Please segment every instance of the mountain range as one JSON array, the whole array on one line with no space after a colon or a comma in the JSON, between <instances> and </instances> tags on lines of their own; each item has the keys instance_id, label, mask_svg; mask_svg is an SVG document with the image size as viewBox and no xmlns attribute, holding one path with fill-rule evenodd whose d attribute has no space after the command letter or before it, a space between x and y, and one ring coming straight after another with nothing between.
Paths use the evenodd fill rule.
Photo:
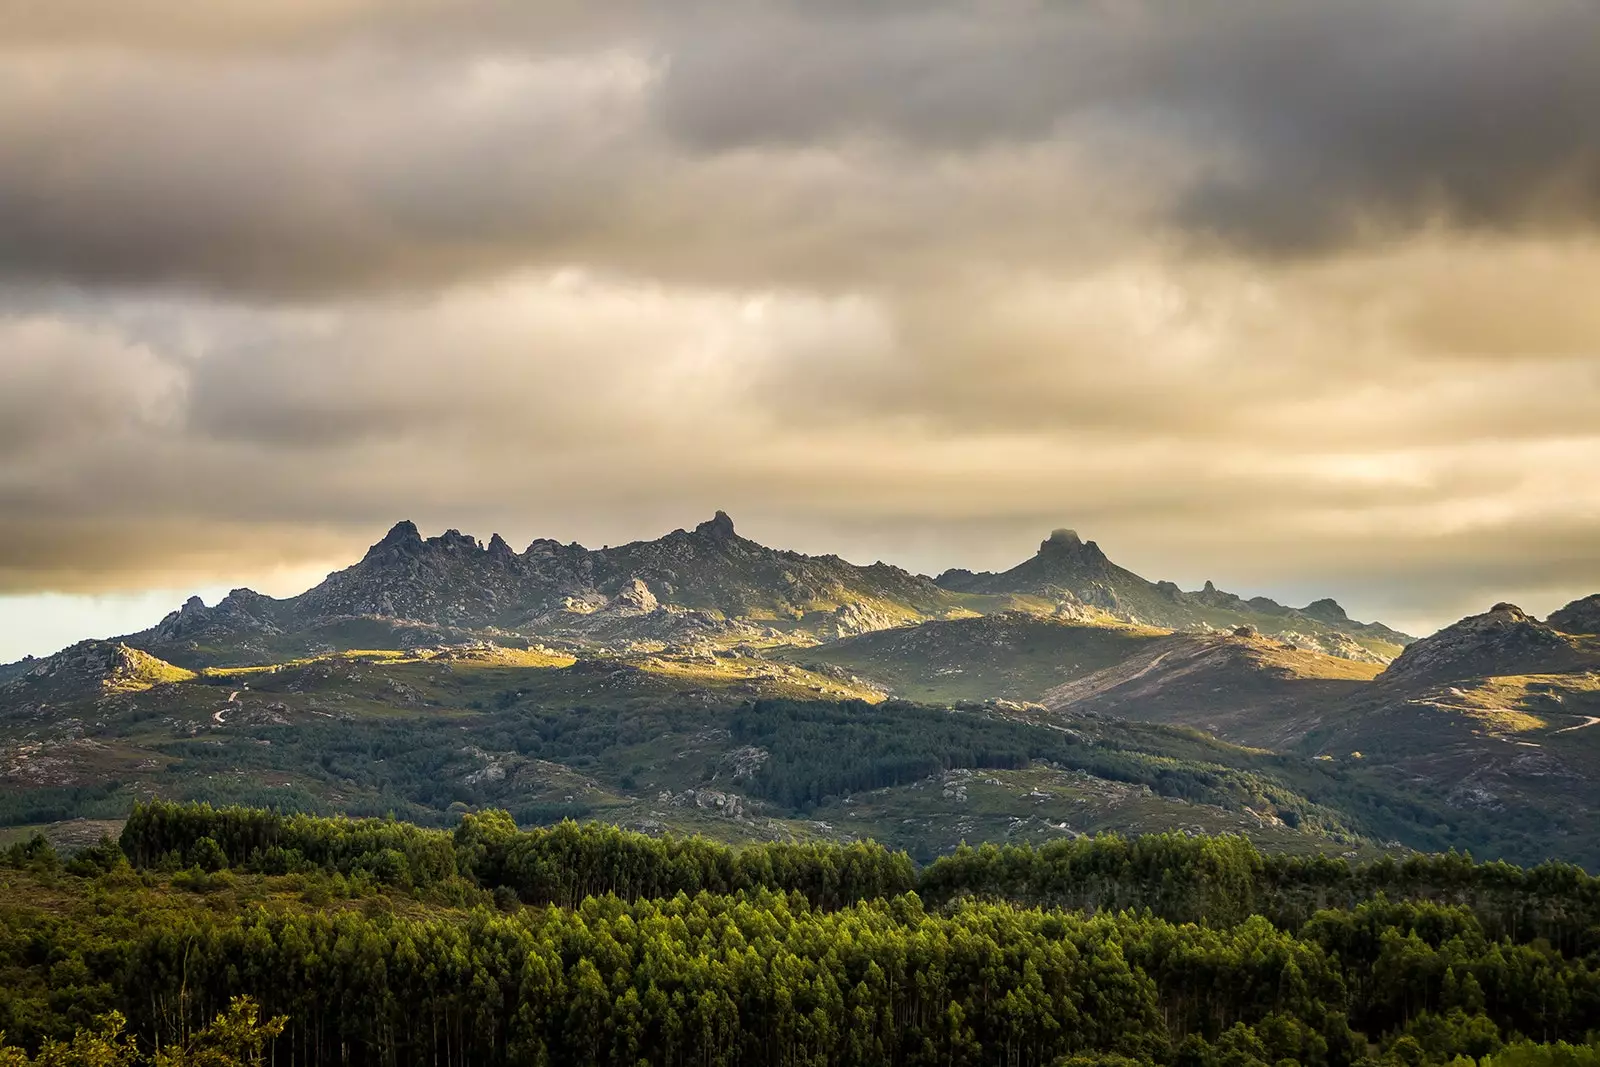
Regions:
<instances>
[{"instance_id":1,"label":"mountain range","mask_svg":"<svg viewBox=\"0 0 1600 1067\"><path fill-rule=\"evenodd\" d=\"M496 534L485 543L454 530L426 539L412 522L399 522L357 561L301 595L279 600L240 588L210 607L195 597L147 630L0 667L0 824L86 834L115 821L133 799L153 794L329 811L384 812L441 822L485 804L505 806L526 823L588 813L640 828L709 831L727 839L879 836L930 857L964 839L1036 839L1107 830L1242 831L1271 848L1349 851L1462 848L1527 861L1554 856L1600 866L1600 730L1600 594L1576 601L1542 622L1505 603L1419 640L1376 622L1355 622L1331 599L1299 606L1141 578L1068 529L1052 532L1033 557L1002 573L948 571L936 577L769 548L740 535L722 512L689 530L600 550L540 539L518 552Z\"/></svg>"},{"instance_id":2,"label":"mountain range","mask_svg":"<svg viewBox=\"0 0 1600 1067\"><path fill-rule=\"evenodd\" d=\"M455 530L424 539L413 522L399 522L356 563L299 596L279 601L239 588L211 608L194 598L151 629L124 637L123 642L187 667L242 664L278 656L361 647L407 647L452 640L537 638L617 645L741 640L813 643L938 619L956 619L1017 609L1069 619L1203 631L1246 627L1331 654L1380 664L1392 658L1412 638L1380 624L1353 622L1332 599L1294 609L1260 596L1248 601L1212 586L1188 593L1169 582L1151 582L1110 562L1095 543L1064 529L1051 534L1033 558L1002 574L949 571L933 579L881 562L861 567L839 558L772 549L739 535L725 512L654 540L594 550L541 538L519 553L496 533L486 543Z\"/></svg>"}]
</instances>

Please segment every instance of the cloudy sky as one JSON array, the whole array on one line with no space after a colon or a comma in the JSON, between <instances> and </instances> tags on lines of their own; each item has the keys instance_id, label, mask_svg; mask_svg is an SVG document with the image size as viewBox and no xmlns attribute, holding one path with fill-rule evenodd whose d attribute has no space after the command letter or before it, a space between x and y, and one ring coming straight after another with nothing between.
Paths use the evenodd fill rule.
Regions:
<instances>
[{"instance_id":1,"label":"cloudy sky","mask_svg":"<svg viewBox=\"0 0 1600 1067\"><path fill-rule=\"evenodd\" d=\"M186 595L246 584L288 595L350 560L401 516L438 529L615 544L695 523L720 506L765 543L931 570L1013 564L1055 525L1072 525L1141 574L1303 601L1331 593L1353 612L1422 631L1507 597L1540 614L1600 587L1600 15L1592 0L1200 0L1180 5L1141 0L671 0L0 0L0 660L148 624Z\"/></svg>"}]
</instances>

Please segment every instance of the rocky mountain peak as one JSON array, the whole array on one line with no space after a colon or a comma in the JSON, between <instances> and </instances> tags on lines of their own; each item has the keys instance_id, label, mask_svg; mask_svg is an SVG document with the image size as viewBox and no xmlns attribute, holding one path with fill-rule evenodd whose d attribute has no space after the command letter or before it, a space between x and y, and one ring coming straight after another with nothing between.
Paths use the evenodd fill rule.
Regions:
<instances>
[{"instance_id":1,"label":"rocky mountain peak","mask_svg":"<svg viewBox=\"0 0 1600 1067\"><path fill-rule=\"evenodd\" d=\"M1071 529L1062 528L1054 530L1046 540L1041 542L1037 555L1042 558L1066 561L1078 561L1103 562L1106 558L1095 541L1083 541L1077 532Z\"/></svg>"},{"instance_id":2,"label":"rocky mountain peak","mask_svg":"<svg viewBox=\"0 0 1600 1067\"><path fill-rule=\"evenodd\" d=\"M1302 613L1317 619L1337 625L1347 624L1350 620L1346 610L1332 598L1324 598L1312 602L1301 609Z\"/></svg>"},{"instance_id":3,"label":"rocky mountain peak","mask_svg":"<svg viewBox=\"0 0 1600 1067\"><path fill-rule=\"evenodd\" d=\"M1600 635L1600 592L1574 601L1550 615L1547 623L1561 632L1569 634L1591 634Z\"/></svg>"},{"instance_id":4,"label":"rocky mountain peak","mask_svg":"<svg viewBox=\"0 0 1600 1067\"><path fill-rule=\"evenodd\" d=\"M490 556L502 560L508 560L515 557L515 553L509 544L497 533L493 533L486 551Z\"/></svg>"},{"instance_id":5,"label":"rocky mountain peak","mask_svg":"<svg viewBox=\"0 0 1600 1067\"><path fill-rule=\"evenodd\" d=\"M410 520L404 520L395 524L382 539L369 548L362 563L400 562L428 555L449 555L482 554L488 551L476 538L452 528L437 536L424 539L415 523ZM516 556L503 539L495 535L491 542L491 546L498 542L495 555Z\"/></svg>"},{"instance_id":6,"label":"rocky mountain peak","mask_svg":"<svg viewBox=\"0 0 1600 1067\"><path fill-rule=\"evenodd\" d=\"M451 552L480 552L484 550L482 546L474 536L464 534L455 529L449 529L443 534L435 538L429 538L425 543L430 546L435 547Z\"/></svg>"},{"instance_id":7,"label":"rocky mountain peak","mask_svg":"<svg viewBox=\"0 0 1600 1067\"><path fill-rule=\"evenodd\" d=\"M371 546L363 558L362 563L396 560L415 555L424 550L424 543L416 524L410 520L402 520L394 525L383 538Z\"/></svg>"},{"instance_id":8,"label":"rocky mountain peak","mask_svg":"<svg viewBox=\"0 0 1600 1067\"><path fill-rule=\"evenodd\" d=\"M417 524L410 520L401 520L395 524L375 546L419 546L423 543Z\"/></svg>"},{"instance_id":9,"label":"rocky mountain peak","mask_svg":"<svg viewBox=\"0 0 1600 1067\"><path fill-rule=\"evenodd\" d=\"M726 512L718 509L712 519L698 524L694 529L695 534L717 541L732 541L736 536L735 527L733 521Z\"/></svg>"}]
</instances>

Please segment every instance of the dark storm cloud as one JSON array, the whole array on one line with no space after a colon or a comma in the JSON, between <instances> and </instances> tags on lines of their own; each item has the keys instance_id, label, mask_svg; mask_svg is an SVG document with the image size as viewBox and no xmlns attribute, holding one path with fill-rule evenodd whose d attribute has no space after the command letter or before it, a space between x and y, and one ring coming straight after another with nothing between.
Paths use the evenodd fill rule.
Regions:
<instances>
[{"instance_id":1,"label":"dark storm cloud","mask_svg":"<svg viewBox=\"0 0 1600 1067\"><path fill-rule=\"evenodd\" d=\"M1316 3L1300 0L1203 2L1183 5L1103 4L889 7L831 24L796 8L763 20L729 20L688 41L663 89L662 107L671 128L702 147L810 141L854 133L883 133L945 150L998 140L1101 135L1114 124L1125 138L1172 142L1205 164L1177 190L1171 216L1183 225L1261 250L1321 246L1433 223L1494 229L1595 222L1600 206L1600 9L1582 0L1510 4L1488 0Z\"/></svg>"},{"instance_id":2,"label":"dark storm cloud","mask_svg":"<svg viewBox=\"0 0 1600 1067\"><path fill-rule=\"evenodd\" d=\"M170 62L96 54L86 59L53 54L0 65L0 203L0 270L16 278L238 290L244 292L331 292L383 282L411 283L502 267L538 248L558 249L575 234L603 229L598 207L637 177L630 152L610 144L615 113L637 91L638 65L601 58L589 63L484 59L462 67L390 57L247 60L232 66L188 58Z\"/></svg>"},{"instance_id":3,"label":"dark storm cloud","mask_svg":"<svg viewBox=\"0 0 1600 1067\"><path fill-rule=\"evenodd\" d=\"M189 5L145 2L116 17L97 4L23 5L0 63L0 268L13 277L308 293L476 276L520 262L606 261L623 269L725 280L741 257L789 277L848 272L851 256L800 247L807 214L854 190L816 176L803 187L766 183L801 154L877 138L909 165L938 168L971 151L1064 141L1113 182L1137 173L1150 219L1254 251L1319 249L1436 226L1510 230L1593 224L1600 201L1600 13L1584 0L1511 5L1480 0L1305 2L900 4L606 5L600 14L574 5L404 3L393 8L346 0L215 18ZM974 222L998 246L1042 221L1007 216L972 190L948 189L943 200L885 216L887 229L962 241ZM861 219L823 218L842 242L869 243L874 233ZM727 168L730 155L770 153L767 167Z\"/></svg>"}]
</instances>

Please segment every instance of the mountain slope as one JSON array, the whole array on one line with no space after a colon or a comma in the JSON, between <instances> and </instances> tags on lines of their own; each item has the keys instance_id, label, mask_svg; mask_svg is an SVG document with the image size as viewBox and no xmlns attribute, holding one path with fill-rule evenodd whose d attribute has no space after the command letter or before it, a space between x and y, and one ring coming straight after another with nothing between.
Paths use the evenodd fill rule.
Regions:
<instances>
[{"instance_id":1,"label":"mountain slope","mask_svg":"<svg viewBox=\"0 0 1600 1067\"><path fill-rule=\"evenodd\" d=\"M1329 654L1381 663L1393 658L1411 638L1378 623L1355 623L1333 600L1319 600L1302 609L1292 609L1262 596L1248 600L1216 589L1209 581L1203 590L1187 593L1170 582L1152 582L1111 562L1094 541L1083 542L1075 531L1055 530L1034 557L1003 573L949 570L934 580L944 589L969 593L1031 595L1087 605L1131 622L1177 630L1252 628Z\"/></svg>"},{"instance_id":2,"label":"mountain slope","mask_svg":"<svg viewBox=\"0 0 1600 1067\"><path fill-rule=\"evenodd\" d=\"M1344 851L1359 844L1338 814L1300 795L1267 758L1188 733L1100 720L1070 720L1071 727L1017 720L990 706L938 708L882 701L870 688L787 664L737 656L596 658L486 648L337 654L265 667L223 668L146 688L87 687L79 703L53 705L35 717L0 719L0 827L80 817L114 819L137 797L160 796L356 814L395 813L446 825L464 808L506 807L524 824L588 816L646 829L707 832L726 840L875 837L900 843L929 859L962 841L1042 840L1094 830L1190 829L1198 832L1241 831L1273 849ZM75 654L39 676L92 678ZM1301 828L1284 825L1279 810L1322 814Z\"/></svg>"},{"instance_id":3,"label":"mountain slope","mask_svg":"<svg viewBox=\"0 0 1600 1067\"><path fill-rule=\"evenodd\" d=\"M1600 729L1600 638L1562 633L1506 606L1430 637L1386 671L1254 633L1175 633L1118 622L1064 594L1054 615L1009 612L972 617L965 606L1008 594L951 591L900 570L776 552L737 537L724 518L659 540L597 551L538 542L523 554L451 533L427 539L403 523L357 563L301 597L280 601L237 590L212 609L192 600L150 634L213 665L197 676L126 642L91 642L11 672L0 693L0 825L116 817L133 797L152 794L361 813L393 810L437 822L482 805L507 806L525 823L592 814L640 828L710 831L726 839L878 836L932 856L961 840L1034 839L1108 829L1241 829L1276 848L1347 847L1356 835L1422 848L1470 847L1481 854L1600 862ZM891 610L952 616L843 638L847 626L892 619ZM884 704L885 688L951 706ZM842 702L821 708L749 704L763 699ZM291 653L314 644L389 651ZM675 646L659 638L671 628L704 636ZM1020 702L1051 689L1052 710ZM1337 619L1336 605L1313 604L1313 612ZM545 645L539 630L568 635Z\"/></svg>"},{"instance_id":4,"label":"mountain slope","mask_svg":"<svg viewBox=\"0 0 1600 1067\"><path fill-rule=\"evenodd\" d=\"M997 699L1035 701L1060 683L1122 661L1163 638L1165 631L1116 623L1100 623L1021 612L1002 612L974 618L925 622L919 625L876 631L811 648L786 651L783 657L806 666L824 665L849 671L884 687L894 695L914 700L945 701Z\"/></svg>"},{"instance_id":5,"label":"mountain slope","mask_svg":"<svg viewBox=\"0 0 1600 1067\"><path fill-rule=\"evenodd\" d=\"M1514 605L1501 602L1485 613L1467 618L1411 645L1385 669L1379 681L1389 686L1408 686L1462 679L1542 673L1560 673L1600 666L1600 640L1569 634L1529 616Z\"/></svg>"},{"instance_id":6,"label":"mountain slope","mask_svg":"<svg viewBox=\"0 0 1600 1067\"><path fill-rule=\"evenodd\" d=\"M1600 729L1600 651L1600 638L1564 633L1505 603L1416 642L1382 672L1259 638L1177 634L1154 643L1123 662L1061 686L1045 699L1058 714L1094 713L1197 727L1230 739L1302 754L1413 803L1426 803L1436 812L1435 848L1450 840L1477 840L1476 850L1540 850L1600 860ZM1367 813L1368 824L1400 835L1418 832L1394 829L1395 806ZM1556 616L1564 621L1582 616L1576 611Z\"/></svg>"},{"instance_id":7,"label":"mountain slope","mask_svg":"<svg viewBox=\"0 0 1600 1067\"><path fill-rule=\"evenodd\" d=\"M12 676L0 684L0 716L23 707L45 707L107 696L137 693L162 684L186 681L196 677L193 672L163 661L138 649L113 641L89 640L74 645L51 656L32 661L26 671Z\"/></svg>"},{"instance_id":8,"label":"mountain slope","mask_svg":"<svg viewBox=\"0 0 1600 1067\"><path fill-rule=\"evenodd\" d=\"M1287 748L1320 722L1322 716L1362 689L1379 672L1376 666L1296 648L1261 636L1173 634L1153 641L1121 662L1055 688L1042 699L1055 710L1096 713L1149 722L1190 725L1237 743L1276 748Z\"/></svg>"},{"instance_id":9,"label":"mountain slope","mask_svg":"<svg viewBox=\"0 0 1600 1067\"><path fill-rule=\"evenodd\" d=\"M595 589L612 595L630 582L643 581L661 599L686 607L755 619L797 620L814 613L830 613L852 605L864 605L910 618L939 614L954 607L957 600L928 579L880 562L862 568L831 555L816 557L769 548L738 535L729 516L721 512L691 532L678 530L656 540L637 542L593 553Z\"/></svg>"}]
</instances>

